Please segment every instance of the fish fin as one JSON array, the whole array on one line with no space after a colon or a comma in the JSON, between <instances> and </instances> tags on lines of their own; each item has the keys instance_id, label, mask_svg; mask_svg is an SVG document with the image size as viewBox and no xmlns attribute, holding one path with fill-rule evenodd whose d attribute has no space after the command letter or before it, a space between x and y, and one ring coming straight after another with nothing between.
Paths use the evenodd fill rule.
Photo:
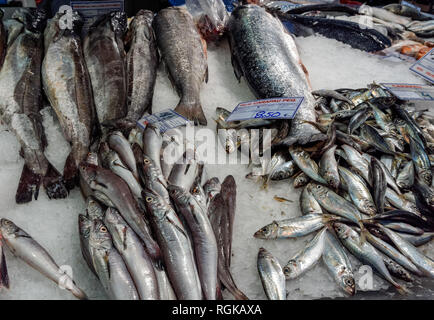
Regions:
<instances>
[{"instance_id":1,"label":"fish fin","mask_svg":"<svg viewBox=\"0 0 434 320\"><path fill-rule=\"evenodd\" d=\"M64 184L64 181L62 176L50 163L46 174L43 178L43 184L48 197L51 199L59 199L66 198L68 194L68 190Z\"/></svg>"},{"instance_id":2,"label":"fish fin","mask_svg":"<svg viewBox=\"0 0 434 320\"><path fill-rule=\"evenodd\" d=\"M27 203L32 201L33 194L36 201L37 200L40 186L42 178L41 175L37 174L33 172L24 164L23 168L18 187L15 198L17 204Z\"/></svg>"},{"instance_id":3,"label":"fish fin","mask_svg":"<svg viewBox=\"0 0 434 320\"><path fill-rule=\"evenodd\" d=\"M0 270L0 288L4 287L9 289L9 280L7 268L6 260L3 249L1 251ZM0 243L0 247L1 246L4 244Z\"/></svg>"},{"instance_id":4,"label":"fish fin","mask_svg":"<svg viewBox=\"0 0 434 320\"><path fill-rule=\"evenodd\" d=\"M78 171L73 154L71 152L68 157L65 164L63 175L65 185L67 189L68 190L72 190L78 183Z\"/></svg>"},{"instance_id":5,"label":"fish fin","mask_svg":"<svg viewBox=\"0 0 434 320\"><path fill-rule=\"evenodd\" d=\"M205 116L201 105L200 102L198 102L191 104L186 104L181 100L180 102L175 109L176 110L174 111L183 116L189 120L193 121L195 125L201 125L205 126L207 125L207 121Z\"/></svg>"},{"instance_id":6,"label":"fish fin","mask_svg":"<svg viewBox=\"0 0 434 320\"><path fill-rule=\"evenodd\" d=\"M208 83L209 77L209 69L207 65L205 76L205 81L204 79L205 83Z\"/></svg>"}]
</instances>

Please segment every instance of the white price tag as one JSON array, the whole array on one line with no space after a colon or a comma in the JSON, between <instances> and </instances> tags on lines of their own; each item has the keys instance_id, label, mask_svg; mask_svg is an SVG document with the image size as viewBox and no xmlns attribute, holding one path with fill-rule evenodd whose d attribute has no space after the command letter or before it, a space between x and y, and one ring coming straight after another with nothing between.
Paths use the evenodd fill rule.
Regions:
<instances>
[{"instance_id":1,"label":"white price tag","mask_svg":"<svg viewBox=\"0 0 434 320\"><path fill-rule=\"evenodd\" d=\"M432 83L434 83L434 48L433 48L413 65L409 69L414 72L428 81Z\"/></svg>"},{"instance_id":2,"label":"white price tag","mask_svg":"<svg viewBox=\"0 0 434 320\"><path fill-rule=\"evenodd\" d=\"M275 98L258 100L240 103L226 120L227 122L254 119L293 119L304 99L304 97L285 97L281 98Z\"/></svg>"},{"instance_id":3,"label":"white price tag","mask_svg":"<svg viewBox=\"0 0 434 320\"><path fill-rule=\"evenodd\" d=\"M398 98L402 100L423 100L434 101L434 86L426 85L414 84L392 83L381 83L382 86L391 93Z\"/></svg>"},{"instance_id":4,"label":"white price tag","mask_svg":"<svg viewBox=\"0 0 434 320\"><path fill-rule=\"evenodd\" d=\"M155 114L145 116L137 122L137 125L143 129L144 129L150 124L159 129L162 133L170 129L185 125L188 123L188 120L172 110L169 109Z\"/></svg>"}]
</instances>

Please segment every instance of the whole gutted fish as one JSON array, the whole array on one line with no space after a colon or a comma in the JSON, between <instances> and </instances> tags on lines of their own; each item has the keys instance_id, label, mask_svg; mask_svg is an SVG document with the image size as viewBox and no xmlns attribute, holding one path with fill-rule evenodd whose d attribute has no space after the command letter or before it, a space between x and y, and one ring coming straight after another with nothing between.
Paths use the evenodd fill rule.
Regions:
<instances>
[{"instance_id":1,"label":"whole gutted fish","mask_svg":"<svg viewBox=\"0 0 434 320\"><path fill-rule=\"evenodd\" d=\"M63 270L62 271L47 251L27 233L16 225L11 221L4 218L0 220L0 231L4 241L13 254L23 260L29 265L57 284L61 284L76 297L80 299L87 299L86 295Z\"/></svg>"},{"instance_id":2,"label":"whole gutted fish","mask_svg":"<svg viewBox=\"0 0 434 320\"><path fill-rule=\"evenodd\" d=\"M198 300L202 299L202 293L200 280L196 266L192 246L191 248L189 237L184 227L172 207L156 192L145 188L143 195L148 213L161 249L161 254L167 269L168 275L178 299L183 300Z\"/></svg>"},{"instance_id":3,"label":"whole gutted fish","mask_svg":"<svg viewBox=\"0 0 434 320\"><path fill-rule=\"evenodd\" d=\"M141 118L146 111L152 113L151 108L155 82L156 78L158 63L158 57L157 46L152 26L153 12L145 10L140 10L135 16L129 27L129 32L127 36L130 40L129 49L127 55L128 87L128 99L127 106L128 108L127 119L135 122Z\"/></svg>"},{"instance_id":4,"label":"whole gutted fish","mask_svg":"<svg viewBox=\"0 0 434 320\"><path fill-rule=\"evenodd\" d=\"M269 300L286 300L286 283L282 268L280 264L275 257L273 257L265 248L260 248L259 251L257 261L257 266L258 270L265 293Z\"/></svg>"},{"instance_id":5,"label":"whole gutted fish","mask_svg":"<svg viewBox=\"0 0 434 320\"><path fill-rule=\"evenodd\" d=\"M37 10L17 11L14 17L26 24L26 28L17 38L9 48L0 73L0 113L4 122L16 136L21 146L21 153L25 162L16 194L16 203L25 203L31 201L33 196L37 199L40 185L42 181L49 198L63 198L67 196L67 191L57 170L49 163L44 154L44 149L47 144L43 130L41 116L39 112L42 105L41 68L43 53L43 37L42 33L46 20L45 12Z\"/></svg>"},{"instance_id":6,"label":"whole gutted fish","mask_svg":"<svg viewBox=\"0 0 434 320\"><path fill-rule=\"evenodd\" d=\"M102 16L93 24L84 40L84 54L90 77L93 91L97 116L100 124L105 125L124 117L127 112L127 98L128 92L127 81L126 54L124 48L123 37L127 27L127 18L125 13L121 12L112 12Z\"/></svg>"},{"instance_id":7,"label":"whole gutted fish","mask_svg":"<svg viewBox=\"0 0 434 320\"><path fill-rule=\"evenodd\" d=\"M294 97L304 96L304 101L292 122L289 136L280 143L287 144L299 143L304 144L326 139L315 127L303 121L315 121L316 117L314 109L314 99L311 93L306 69L301 63L297 48L293 39L284 28L280 21L265 11L265 9L255 5L250 4L238 6L232 13L228 23L230 44L232 53L232 61L236 76L239 80L243 75L257 98Z\"/></svg>"},{"instance_id":8,"label":"whole gutted fish","mask_svg":"<svg viewBox=\"0 0 434 320\"><path fill-rule=\"evenodd\" d=\"M191 15L185 8L179 7L169 7L160 11L154 19L153 24L159 49L168 71L170 79L174 85L181 99L175 109L176 112L182 115L196 124L206 125L207 121L203 112L200 100L200 88L203 81L208 81L208 72L206 46L206 42L202 40Z\"/></svg>"},{"instance_id":9,"label":"whole gutted fish","mask_svg":"<svg viewBox=\"0 0 434 320\"><path fill-rule=\"evenodd\" d=\"M59 26L54 27L57 31L52 40L48 45L42 66L42 78L45 93L59 120L65 139L71 143L72 149L70 154L65 164L64 175L68 188L73 188L76 183L78 175L78 167L81 162L85 160L90 148L94 115L94 108L92 92L89 75L83 53L83 49L80 34L83 22L78 13L74 13L73 18L73 29L62 30Z\"/></svg>"},{"instance_id":10,"label":"whole gutted fish","mask_svg":"<svg viewBox=\"0 0 434 320\"><path fill-rule=\"evenodd\" d=\"M193 244L196 262L205 300L216 300L220 290L217 275L218 261L217 244L213 229L206 213L206 211L188 191L178 186L169 185L169 191L171 198L174 202L178 212L183 216L192 234Z\"/></svg>"},{"instance_id":11,"label":"whole gutted fish","mask_svg":"<svg viewBox=\"0 0 434 320\"><path fill-rule=\"evenodd\" d=\"M112 237L114 245L121 255L134 282L140 297L143 300L158 300L160 297L158 284L153 265L142 244L140 239L120 215L115 208L108 208L105 214L104 221Z\"/></svg>"}]
</instances>

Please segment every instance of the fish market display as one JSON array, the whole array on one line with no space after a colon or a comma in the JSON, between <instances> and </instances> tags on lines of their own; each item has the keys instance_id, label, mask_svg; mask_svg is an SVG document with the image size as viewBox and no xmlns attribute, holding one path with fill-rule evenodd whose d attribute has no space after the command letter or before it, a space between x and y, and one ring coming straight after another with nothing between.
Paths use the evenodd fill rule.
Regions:
<instances>
[{"instance_id":1,"label":"fish market display","mask_svg":"<svg viewBox=\"0 0 434 320\"><path fill-rule=\"evenodd\" d=\"M158 45L164 62L167 68L169 76L181 99L174 110L196 124L206 125L207 121L203 112L200 100L200 88L203 82L208 80L208 71L206 49L206 42L202 40L191 15L185 8L179 7L170 7L160 11L154 19L153 25L155 32Z\"/></svg>"}]
</instances>

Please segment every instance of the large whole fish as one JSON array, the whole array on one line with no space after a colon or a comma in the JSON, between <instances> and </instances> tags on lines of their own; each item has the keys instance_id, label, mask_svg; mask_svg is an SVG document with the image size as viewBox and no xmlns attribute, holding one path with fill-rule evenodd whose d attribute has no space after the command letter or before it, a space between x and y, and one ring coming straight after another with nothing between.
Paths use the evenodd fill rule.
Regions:
<instances>
[{"instance_id":1,"label":"large whole fish","mask_svg":"<svg viewBox=\"0 0 434 320\"><path fill-rule=\"evenodd\" d=\"M266 249L260 248L258 255L257 264L258 271L259 273L264 290L269 300L286 300L286 283L285 276L283 272L280 264L277 259L270 254Z\"/></svg>"},{"instance_id":2,"label":"large whole fish","mask_svg":"<svg viewBox=\"0 0 434 320\"><path fill-rule=\"evenodd\" d=\"M84 53L91 80L97 114L99 123L103 125L108 124L125 116L127 111L126 107L127 99L127 79L126 56L123 41L123 37L127 27L127 23L126 14L121 12L112 12L108 14L100 17L91 27L84 41Z\"/></svg>"},{"instance_id":3,"label":"large whole fish","mask_svg":"<svg viewBox=\"0 0 434 320\"><path fill-rule=\"evenodd\" d=\"M42 181L49 198L64 198L67 194L60 175L48 161L44 154L46 142L43 130L40 112L42 102L41 73L41 66L43 54L43 38L42 31L45 25L46 16L44 11L31 10L29 11L18 11L13 16L26 24L26 29L18 37L8 49L7 55L0 73L0 112L2 119L16 136L21 146L21 153L25 162L18 188L16 195L16 203L23 203L31 201L33 194L37 200L40 185Z\"/></svg>"},{"instance_id":4,"label":"large whole fish","mask_svg":"<svg viewBox=\"0 0 434 320\"><path fill-rule=\"evenodd\" d=\"M58 32L53 35L52 41L48 45L42 67L42 77L45 93L51 105L55 111L63 131L64 137L71 143L72 149L65 165L64 176L68 187L72 188L78 175L78 166L87 156L91 142L92 128L94 113L94 107L90 80L83 53L83 49L80 34L83 22L78 13L74 13L73 18L73 28L64 30L60 28L59 23L60 19L57 19L57 25L50 27Z\"/></svg>"},{"instance_id":5,"label":"large whole fish","mask_svg":"<svg viewBox=\"0 0 434 320\"><path fill-rule=\"evenodd\" d=\"M24 261L33 268L37 270L45 276L59 285L61 284L76 297L80 299L87 299L86 295L74 282L69 276L62 271L47 251L27 233L16 225L11 221L4 218L0 220L0 232L7 246L13 254Z\"/></svg>"},{"instance_id":6,"label":"large whole fish","mask_svg":"<svg viewBox=\"0 0 434 320\"><path fill-rule=\"evenodd\" d=\"M166 266L170 281L172 284L177 297L181 300L198 300L202 299L202 293L200 280L196 266L193 252L187 232L170 204L162 197L154 191L146 188L143 193L148 214L150 218L156 236L160 245L162 257Z\"/></svg>"},{"instance_id":7,"label":"large whole fish","mask_svg":"<svg viewBox=\"0 0 434 320\"><path fill-rule=\"evenodd\" d=\"M154 15L151 11L141 10L136 15L130 25L129 32L127 37L131 40L127 57L128 83L128 100L127 104L128 108L127 119L135 122L141 118L146 110L151 113L152 100L157 71L158 61L158 53L154 33L151 25Z\"/></svg>"},{"instance_id":8,"label":"large whole fish","mask_svg":"<svg viewBox=\"0 0 434 320\"><path fill-rule=\"evenodd\" d=\"M208 77L208 72L206 48L206 43L202 40L191 15L185 8L177 7L170 7L160 11L154 19L153 25L161 54L166 65L171 79L181 99L176 108L175 111L197 124L206 125L207 121L203 112L200 100L200 88L203 81L207 81Z\"/></svg>"},{"instance_id":9,"label":"large whole fish","mask_svg":"<svg viewBox=\"0 0 434 320\"><path fill-rule=\"evenodd\" d=\"M316 121L314 106L315 101L311 93L306 69L301 62L295 42L291 35L287 33L280 21L258 6L249 4L237 7L233 12L229 21L229 36L233 59L232 60L236 76L238 79L244 76L257 98L292 97L304 97L304 101L293 120L289 136L280 143L291 144L296 142L303 144L325 139L325 136L310 124L303 121Z\"/></svg>"}]
</instances>

